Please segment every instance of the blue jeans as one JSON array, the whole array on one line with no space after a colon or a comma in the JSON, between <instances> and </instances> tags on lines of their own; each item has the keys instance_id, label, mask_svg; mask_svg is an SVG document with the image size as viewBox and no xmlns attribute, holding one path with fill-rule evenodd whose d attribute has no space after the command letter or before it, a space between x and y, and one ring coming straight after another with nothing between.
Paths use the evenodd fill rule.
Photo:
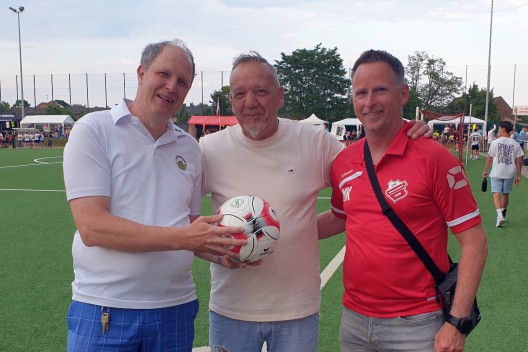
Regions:
<instances>
[{"instance_id":1,"label":"blue jeans","mask_svg":"<svg viewBox=\"0 0 528 352\"><path fill-rule=\"evenodd\" d=\"M366 316L355 312L343 306L341 325L340 328L340 337L341 351L346 352L350 351L359 352L421 352L434 351L434 342L435 336L444 323L444 319L442 311L438 311L411 316L391 318L375 318Z\"/></svg>"},{"instance_id":2,"label":"blue jeans","mask_svg":"<svg viewBox=\"0 0 528 352\"><path fill-rule=\"evenodd\" d=\"M513 187L514 179L507 179L491 178L491 192L494 193L498 193L507 194L511 193Z\"/></svg>"},{"instance_id":3,"label":"blue jeans","mask_svg":"<svg viewBox=\"0 0 528 352\"><path fill-rule=\"evenodd\" d=\"M110 312L109 329L104 333L102 332L101 315L101 307L76 301L72 302L67 317L68 331L67 352L76 352L109 351L113 352L124 351L159 352L191 352L194 338L194 321L199 308L198 300L172 307L155 309L136 309L104 308L104 312Z\"/></svg>"},{"instance_id":4,"label":"blue jeans","mask_svg":"<svg viewBox=\"0 0 528 352\"><path fill-rule=\"evenodd\" d=\"M268 352L316 352L318 346L319 324L319 313L314 314L304 318L292 320L269 322L254 322L244 321L228 318L211 311L209 312L210 321L210 326L209 339L211 348L211 352L261 352L264 342L266 342Z\"/></svg>"}]
</instances>

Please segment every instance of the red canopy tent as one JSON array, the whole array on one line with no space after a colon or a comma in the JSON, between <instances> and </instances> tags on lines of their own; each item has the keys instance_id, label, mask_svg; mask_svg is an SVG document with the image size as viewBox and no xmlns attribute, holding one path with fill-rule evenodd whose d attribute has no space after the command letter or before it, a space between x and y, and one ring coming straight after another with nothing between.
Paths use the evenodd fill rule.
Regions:
<instances>
[{"instance_id":1,"label":"red canopy tent","mask_svg":"<svg viewBox=\"0 0 528 352\"><path fill-rule=\"evenodd\" d=\"M189 132L192 136L196 137L197 132L196 125L202 125L202 131L206 130L206 126L216 126L220 129L226 126L230 126L238 124L236 116L206 116L192 115L188 122L189 126Z\"/></svg>"}]
</instances>

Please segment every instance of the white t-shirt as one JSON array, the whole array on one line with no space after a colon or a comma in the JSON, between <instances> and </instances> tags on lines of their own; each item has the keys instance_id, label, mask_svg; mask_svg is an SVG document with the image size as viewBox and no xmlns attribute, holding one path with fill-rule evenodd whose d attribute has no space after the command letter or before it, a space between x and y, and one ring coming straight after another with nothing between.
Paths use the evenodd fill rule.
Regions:
<instances>
[{"instance_id":1,"label":"white t-shirt","mask_svg":"<svg viewBox=\"0 0 528 352\"><path fill-rule=\"evenodd\" d=\"M184 227L189 224L189 215L200 215L201 205L201 151L197 142L189 135L178 128L171 122L167 122L167 131L156 141L139 120L131 115L124 100L110 110L92 113L85 116L75 124L64 152L64 175L68 201L79 197L98 196L111 197L110 210L112 214L145 225ZM137 253L124 252L98 247L86 247L77 231L74 238L72 251L75 278L72 284L74 300L92 304L119 308L146 309L168 307L190 302L196 298L191 270L194 254L189 251L168 251Z\"/></svg>"},{"instance_id":2,"label":"white t-shirt","mask_svg":"<svg viewBox=\"0 0 528 352\"><path fill-rule=\"evenodd\" d=\"M473 146L475 145L479 145L481 140L482 136L478 131L475 131L471 133L470 136L471 145Z\"/></svg>"},{"instance_id":3,"label":"white t-shirt","mask_svg":"<svg viewBox=\"0 0 528 352\"><path fill-rule=\"evenodd\" d=\"M494 139L495 134L495 130L494 129L490 129L492 130L488 131L487 137L488 141L488 143L491 143Z\"/></svg>"},{"instance_id":4,"label":"white t-shirt","mask_svg":"<svg viewBox=\"0 0 528 352\"><path fill-rule=\"evenodd\" d=\"M280 238L271 255L265 258L261 265L237 270L228 269L215 264L211 265L212 285L211 290L210 309L219 314L235 319L260 322L290 320L305 317L320 311L320 265L317 226L316 205L318 192L331 184L330 174L332 162L343 147L342 143L324 129L290 120L280 118L278 131L271 137L262 141L254 141L244 136L239 125L208 135L201 140L204 164L204 191L211 194L214 211L229 198L245 194L256 195L269 202L278 215L281 227Z\"/></svg>"},{"instance_id":5,"label":"white t-shirt","mask_svg":"<svg viewBox=\"0 0 528 352\"><path fill-rule=\"evenodd\" d=\"M516 177L516 159L523 156L523 152L519 144L514 139L506 137L500 137L492 142L489 148L488 156L493 157L492 169L489 177L503 179L510 179Z\"/></svg>"}]
</instances>

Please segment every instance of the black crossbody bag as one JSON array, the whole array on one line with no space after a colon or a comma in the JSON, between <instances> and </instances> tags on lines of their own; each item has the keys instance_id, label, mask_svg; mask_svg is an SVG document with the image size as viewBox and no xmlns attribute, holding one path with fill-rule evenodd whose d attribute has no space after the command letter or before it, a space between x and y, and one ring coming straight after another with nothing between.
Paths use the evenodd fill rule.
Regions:
<instances>
[{"instance_id":1,"label":"black crossbody bag","mask_svg":"<svg viewBox=\"0 0 528 352\"><path fill-rule=\"evenodd\" d=\"M449 272L445 274L441 271L421 244L410 230L394 211L388 203L382 193L379 182L375 173L369 147L367 141L365 141L364 148L364 158L369 178L376 197L381 207L382 212L391 222L395 228L399 231L434 278L435 282L435 287L442 301L445 318L450 313L456 289L458 269L458 264L453 262L449 257L450 267ZM480 312L477 303L476 297L469 316L473 323L473 326L467 334L468 335L481 320Z\"/></svg>"}]
</instances>

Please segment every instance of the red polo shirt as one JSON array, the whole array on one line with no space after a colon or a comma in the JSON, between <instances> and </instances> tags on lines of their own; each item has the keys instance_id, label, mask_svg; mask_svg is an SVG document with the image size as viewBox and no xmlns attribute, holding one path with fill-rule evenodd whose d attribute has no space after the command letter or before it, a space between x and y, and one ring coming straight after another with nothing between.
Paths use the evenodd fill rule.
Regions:
<instances>
[{"instance_id":1,"label":"red polo shirt","mask_svg":"<svg viewBox=\"0 0 528 352\"><path fill-rule=\"evenodd\" d=\"M364 162L363 151L365 138L342 151L335 160L332 171L333 192L331 202L332 210L335 215L346 219L346 253L344 263L344 292L343 304L350 309L364 315L376 317L395 317L425 313L440 309L432 276L402 236L382 213L372 188ZM462 232L480 223L481 219L467 179L461 164L446 148L436 141L422 138L411 140L405 135L410 126L406 124L398 133L385 154L375 167L376 173L384 196L396 213L414 234L442 271L446 272L449 266L447 254L448 228L454 233Z\"/></svg>"}]
</instances>

